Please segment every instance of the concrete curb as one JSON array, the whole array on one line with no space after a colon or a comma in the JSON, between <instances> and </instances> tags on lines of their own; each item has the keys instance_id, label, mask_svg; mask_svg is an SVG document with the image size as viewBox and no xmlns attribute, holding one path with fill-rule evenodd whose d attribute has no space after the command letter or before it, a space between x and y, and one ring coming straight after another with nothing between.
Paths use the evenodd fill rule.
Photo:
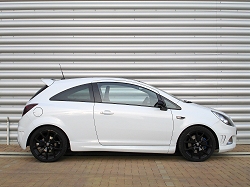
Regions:
<instances>
[{"instance_id":1,"label":"concrete curb","mask_svg":"<svg viewBox=\"0 0 250 187\"><path fill-rule=\"evenodd\" d=\"M223 156L221 157L226 156L250 156L250 152L228 152L224 153L214 153L213 156ZM0 156L9 156L7 155L12 156L31 156L33 155L29 152L0 152ZM170 153L169 155L171 155Z\"/></svg>"}]
</instances>

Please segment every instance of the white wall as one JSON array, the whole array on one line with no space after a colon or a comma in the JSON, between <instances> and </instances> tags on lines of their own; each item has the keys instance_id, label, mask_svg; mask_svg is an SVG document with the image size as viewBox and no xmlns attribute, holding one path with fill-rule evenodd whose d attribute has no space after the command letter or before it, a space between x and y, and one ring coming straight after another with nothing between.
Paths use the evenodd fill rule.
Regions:
<instances>
[{"instance_id":1,"label":"white wall","mask_svg":"<svg viewBox=\"0 0 250 187\"><path fill-rule=\"evenodd\" d=\"M183 98L224 111L232 117L238 127L238 143L250 142L250 2L232 1L113 1L84 1L80 2L44 1L19 2L0 2L0 140L6 140L6 119L10 116L11 126L11 140L16 141L17 122L20 118L25 102L43 85L39 78L61 78L59 63L61 64L66 78L98 76L124 77L143 81L160 88L170 93Z\"/></svg>"}]
</instances>

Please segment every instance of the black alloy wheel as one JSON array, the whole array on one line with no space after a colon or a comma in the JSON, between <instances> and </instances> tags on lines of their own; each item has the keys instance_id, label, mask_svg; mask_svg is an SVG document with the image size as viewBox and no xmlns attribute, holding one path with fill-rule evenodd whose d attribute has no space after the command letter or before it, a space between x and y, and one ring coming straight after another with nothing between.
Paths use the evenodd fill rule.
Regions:
<instances>
[{"instance_id":1,"label":"black alloy wheel","mask_svg":"<svg viewBox=\"0 0 250 187\"><path fill-rule=\"evenodd\" d=\"M59 129L53 126L44 126L35 130L30 139L30 149L32 153L35 158L42 162L52 162L56 161L62 157L65 153L67 149L67 139L64 133Z\"/></svg>"},{"instance_id":2,"label":"black alloy wheel","mask_svg":"<svg viewBox=\"0 0 250 187\"><path fill-rule=\"evenodd\" d=\"M207 160L213 153L216 147L216 141L214 136L209 129L206 128L201 126L192 126L194 127L190 127L184 131L181 135L178 143L179 149L181 153L184 158L190 161L199 162Z\"/></svg>"}]
</instances>

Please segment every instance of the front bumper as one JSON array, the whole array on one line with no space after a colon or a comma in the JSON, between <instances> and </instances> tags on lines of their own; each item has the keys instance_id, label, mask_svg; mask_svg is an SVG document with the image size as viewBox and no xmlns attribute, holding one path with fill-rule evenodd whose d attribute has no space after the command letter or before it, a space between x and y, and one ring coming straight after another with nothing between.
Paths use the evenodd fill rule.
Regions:
<instances>
[{"instance_id":1,"label":"front bumper","mask_svg":"<svg viewBox=\"0 0 250 187\"><path fill-rule=\"evenodd\" d=\"M219 153L224 152L230 151L236 147L236 143L237 137L236 138L237 132L237 130L235 126L230 126L223 124L223 129L220 130L220 133L217 134L218 141L219 145L219 149L218 151ZM219 123L221 123L220 121Z\"/></svg>"},{"instance_id":2,"label":"front bumper","mask_svg":"<svg viewBox=\"0 0 250 187\"><path fill-rule=\"evenodd\" d=\"M228 141L226 141L220 140L224 142L220 144L219 149L219 153L230 151L236 147L236 135L234 135L230 137ZM224 137L221 138L224 139Z\"/></svg>"}]
</instances>

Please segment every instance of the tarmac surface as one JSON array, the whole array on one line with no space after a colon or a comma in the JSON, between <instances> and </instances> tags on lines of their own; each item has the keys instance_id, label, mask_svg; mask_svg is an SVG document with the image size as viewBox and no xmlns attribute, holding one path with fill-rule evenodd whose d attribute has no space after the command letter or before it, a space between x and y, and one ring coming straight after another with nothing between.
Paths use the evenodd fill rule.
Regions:
<instances>
[{"instance_id":1,"label":"tarmac surface","mask_svg":"<svg viewBox=\"0 0 250 187\"><path fill-rule=\"evenodd\" d=\"M237 145L233 151L221 154L214 154L211 158L204 162L191 162L187 161L180 156L160 154L143 154L111 153L101 152L95 153L85 153L69 154L65 156L59 161L52 163L43 163L36 160L31 154L29 149L23 150L17 145L6 145L0 144L0 187L38 186L54 186L67 187L71 186L88 187L161 187L169 186L184 187L214 187L250 187L250 145Z\"/></svg>"}]
</instances>

